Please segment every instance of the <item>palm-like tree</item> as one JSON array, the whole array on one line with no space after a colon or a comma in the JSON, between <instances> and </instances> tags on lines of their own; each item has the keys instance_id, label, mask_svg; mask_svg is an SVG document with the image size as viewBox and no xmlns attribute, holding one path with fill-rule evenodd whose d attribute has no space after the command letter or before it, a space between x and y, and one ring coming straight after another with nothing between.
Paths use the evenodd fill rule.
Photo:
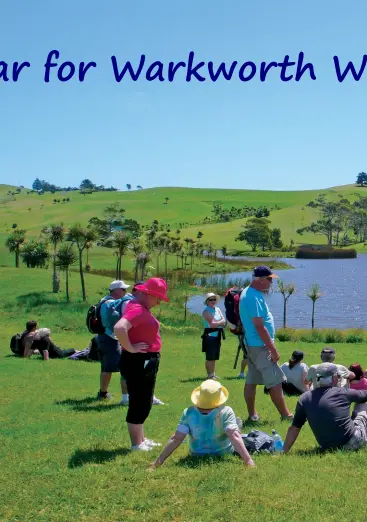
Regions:
<instances>
[{"instance_id":1,"label":"palm-like tree","mask_svg":"<svg viewBox=\"0 0 367 522\"><path fill-rule=\"evenodd\" d=\"M77 257L73 249L73 244L69 245L65 244L66 245L61 245L57 252L56 257L56 264L59 269L65 272L66 290L66 299L68 303L70 301L69 288L69 273L70 267L76 263Z\"/></svg>"},{"instance_id":2,"label":"palm-like tree","mask_svg":"<svg viewBox=\"0 0 367 522\"><path fill-rule=\"evenodd\" d=\"M38 240L32 240L28 242L24 243L23 247L20 254L24 262L28 268L44 268L50 256L48 251L47 244L42 238Z\"/></svg>"},{"instance_id":3,"label":"palm-like tree","mask_svg":"<svg viewBox=\"0 0 367 522\"><path fill-rule=\"evenodd\" d=\"M116 279L120 280L122 276L122 258L126 253L128 249L131 237L122 231L116 231L112 237L113 245L115 249L116 259L117 257L116 266Z\"/></svg>"},{"instance_id":4,"label":"palm-like tree","mask_svg":"<svg viewBox=\"0 0 367 522\"><path fill-rule=\"evenodd\" d=\"M74 224L70 229L67 235L67 240L70 241L77 246L78 251L79 263L79 268L81 283L82 293L82 297L83 301L86 301L86 294L84 277L83 270L83 251L85 250L87 243L96 240L96 234L94 230L90 229L84 228L79 224Z\"/></svg>"},{"instance_id":5,"label":"palm-like tree","mask_svg":"<svg viewBox=\"0 0 367 522\"><path fill-rule=\"evenodd\" d=\"M144 252L143 252L141 253L140 253L137 259L137 262L141 269L141 280L144 280L145 277L146 267L151 258L150 257L148 253Z\"/></svg>"},{"instance_id":6,"label":"palm-like tree","mask_svg":"<svg viewBox=\"0 0 367 522\"><path fill-rule=\"evenodd\" d=\"M319 285L315 282L306 293L306 294L312 301L312 329L314 329L314 322L315 306L316 302L322 295Z\"/></svg>"},{"instance_id":7,"label":"palm-like tree","mask_svg":"<svg viewBox=\"0 0 367 522\"><path fill-rule=\"evenodd\" d=\"M163 233L160 235L155 237L152 243L153 248L157 251L156 263L157 275L158 277L160 272L159 265L159 261L161 254L165 251L167 243L169 240L168 235L167 233Z\"/></svg>"},{"instance_id":8,"label":"palm-like tree","mask_svg":"<svg viewBox=\"0 0 367 522\"><path fill-rule=\"evenodd\" d=\"M19 268L19 261L20 251L21 247L25 241L25 235L26 231L21 229L15 229L8 237L5 244L11 253L15 253L15 264L16 268Z\"/></svg>"},{"instance_id":9,"label":"palm-like tree","mask_svg":"<svg viewBox=\"0 0 367 522\"><path fill-rule=\"evenodd\" d=\"M58 244L62 242L64 238L65 234L65 230L64 229L63 224L56 225L52 224L47 228L43 230L49 240L53 246L53 293L58 293L60 288L60 281L57 272L56 258L57 248Z\"/></svg>"},{"instance_id":10,"label":"palm-like tree","mask_svg":"<svg viewBox=\"0 0 367 522\"><path fill-rule=\"evenodd\" d=\"M285 284L282 280L278 279L278 288L280 292L283 296L284 301L283 314L283 328L286 328L287 312L287 304L290 297L295 291L296 287L294 283Z\"/></svg>"},{"instance_id":11,"label":"palm-like tree","mask_svg":"<svg viewBox=\"0 0 367 522\"><path fill-rule=\"evenodd\" d=\"M139 256L143 253L143 246L140 240L141 239L133 239L130 244L130 248L133 252L135 263L135 270L134 281L137 282L139 278L139 274L140 260Z\"/></svg>"},{"instance_id":12,"label":"palm-like tree","mask_svg":"<svg viewBox=\"0 0 367 522\"><path fill-rule=\"evenodd\" d=\"M90 268L89 259L89 252L91 248L92 248L94 244L93 241L88 241L85 248L86 252L86 265L85 267L86 271L89 271L91 267Z\"/></svg>"}]
</instances>

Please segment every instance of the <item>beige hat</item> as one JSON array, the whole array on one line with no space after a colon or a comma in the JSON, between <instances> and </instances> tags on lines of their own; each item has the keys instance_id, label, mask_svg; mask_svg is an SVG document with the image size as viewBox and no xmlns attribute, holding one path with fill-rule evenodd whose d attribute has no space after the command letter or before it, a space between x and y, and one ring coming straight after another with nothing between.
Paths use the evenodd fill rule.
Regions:
<instances>
[{"instance_id":1,"label":"beige hat","mask_svg":"<svg viewBox=\"0 0 367 522\"><path fill-rule=\"evenodd\" d=\"M204 382L192 392L191 396L191 400L195 406L205 409L212 409L220 406L225 403L228 399L229 394L228 390L217 381L209 379Z\"/></svg>"},{"instance_id":2,"label":"beige hat","mask_svg":"<svg viewBox=\"0 0 367 522\"><path fill-rule=\"evenodd\" d=\"M216 303L218 304L220 300L220 296L211 292L210 292L206 294L204 302L204 305L207 305L207 302L209 298L216 298Z\"/></svg>"}]
</instances>

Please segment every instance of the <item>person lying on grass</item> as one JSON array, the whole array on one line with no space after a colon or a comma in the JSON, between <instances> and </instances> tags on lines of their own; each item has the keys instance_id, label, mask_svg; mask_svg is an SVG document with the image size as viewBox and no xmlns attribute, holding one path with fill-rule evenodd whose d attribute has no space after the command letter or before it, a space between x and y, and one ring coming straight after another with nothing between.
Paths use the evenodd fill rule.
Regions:
<instances>
[{"instance_id":1,"label":"person lying on grass","mask_svg":"<svg viewBox=\"0 0 367 522\"><path fill-rule=\"evenodd\" d=\"M228 390L218 382L209 378L191 393L191 400L194 405L184 410L175 433L170 439L158 458L151 467L151 471L161 465L181 444L188 434L190 438L189 446L191 456L213 455L220 456L230 453L236 452L247 466L255 466L245 446L238 429L233 409L225 405L229 395Z\"/></svg>"},{"instance_id":2,"label":"person lying on grass","mask_svg":"<svg viewBox=\"0 0 367 522\"><path fill-rule=\"evenodd\" d=\"M338 387L339 382L338 367L331 363L325 363L318 366L316 375L317 383L316 388L303 394L298 401L292 426L288 430L284 445L284 452L288 453L297 439L303 425L308 421L311 429L322 450L336 449L355 450L367 445L367 413L363 411L357 413L353 421L350 415L350 403L362 404L367 402L367 391L362 391Z\"/></svg>"},{"instance_id":3,"label":"person lying on grass","mask_svg":"<svg viewBox=\"0 0 367 522\"><path fill-rule=\"evenodd\" d=\"M22 333L21 344L24 358L29 358L34 354L40 354L44 360L48 360L50 358L66 358L76 353L76 349L63 350L55 345L50 336L50 330L46 328L38 329L37 321L31 320L26 323L26 330Z\"/></svg>"}]
</instances>

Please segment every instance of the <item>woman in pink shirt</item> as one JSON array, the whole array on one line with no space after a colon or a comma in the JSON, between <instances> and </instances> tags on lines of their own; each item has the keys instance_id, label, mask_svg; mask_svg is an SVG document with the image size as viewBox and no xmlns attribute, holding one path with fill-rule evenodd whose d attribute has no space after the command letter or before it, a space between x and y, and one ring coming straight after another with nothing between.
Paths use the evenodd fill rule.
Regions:
<instances>
[{"instance_id":1,"label":"woman in pink shirt","mask_svg":"<svg viewBox=\"0 0 367 522\"><path fill-rule=\"evenodd\" d=\"M122 317L115 326L114 331L122 347L120 370L122 375L126 381L129 395L129 406L126 419L131 442L131 450L148 451L159 444L144 437L143 425L151 410L157 373L159 367L161 344L161 339L159 331L159 322L152 314L150 310L155 306L159 305L162 300L168 302L167 291L167 286L164 280L159 278L151 278L146 283L136 286L136 298L128 303Z\"/></svg>"},{"instance_id":2,"label":"woman in pink shirt","mask_svg":"<svg viewBox=\"0 0 367 522\"><path fill-rule=\"evenodd\" d=\"M353 363L349 368L349 370L355 374L355 379L351 381L350 382L350 387L351 389L360 390L367 390L367 380L364 376L364 373L359 363Z\"/></svg>"}]
</instances>

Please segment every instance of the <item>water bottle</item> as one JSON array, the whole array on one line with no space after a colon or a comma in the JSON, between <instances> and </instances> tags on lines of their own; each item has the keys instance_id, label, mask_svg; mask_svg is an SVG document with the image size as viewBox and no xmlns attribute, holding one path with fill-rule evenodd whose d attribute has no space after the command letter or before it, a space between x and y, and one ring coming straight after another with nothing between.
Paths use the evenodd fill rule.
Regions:
<instances>
[{"instance_id":1,"label":"water bottle","mask_svg":"<svg viewBox=\"0 0 367 522\"><path fill-rule=\"evenodd\" d=\"M283 451L283 442L281 437L273 428L272 433L273 437L274 445L275 452L279 452Z\"/></svg>"},{"instance_id":2,"label":"water bottle","mask_svg":"<svg viewBox=\"0 0 367 522\"><path fill-rule=\"evenodd\" d=\"M236 418L236 422L239 430L241 430L243 427L243 422L241 418L237 417Z\"/></svg>"}]
</instances>

